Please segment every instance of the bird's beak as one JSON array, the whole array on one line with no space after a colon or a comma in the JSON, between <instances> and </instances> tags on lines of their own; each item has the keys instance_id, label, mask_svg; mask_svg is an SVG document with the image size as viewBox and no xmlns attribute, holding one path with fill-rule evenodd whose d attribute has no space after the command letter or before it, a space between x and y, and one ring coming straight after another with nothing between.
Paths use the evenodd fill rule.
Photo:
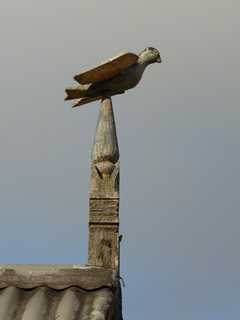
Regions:
<instances>
[{"instance_id":1,"label":"bird's beak","mask_svg":"<svg viewBox=\"0 0 240 320\"><path fill-rule=\"evenodd\" d=\"M159 56L156 61L157 63L161 63L162 61L160 56Z\"/></svg>"}]
</instances>

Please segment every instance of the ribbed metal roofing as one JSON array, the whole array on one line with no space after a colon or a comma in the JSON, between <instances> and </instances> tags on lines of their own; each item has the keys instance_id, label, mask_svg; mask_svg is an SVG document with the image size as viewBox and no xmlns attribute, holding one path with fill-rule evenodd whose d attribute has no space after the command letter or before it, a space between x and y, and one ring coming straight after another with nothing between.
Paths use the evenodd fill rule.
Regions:
<instances>
[{"instance_id":1,"label":"ribbed metal roofing","mask_svg":"<svg viewBox=\"0 0 240 320\"><path fill-rule=\"evenodd\" d=\"M113 300L113 295L110 289L105 288L90 292L84 291L76 287L72 287L67 289L59 290L43 287L28 290L15 287L9 287L0 290L0 319L3 320L54 320L97 319L101 320L106 318L110 311Z\"/></svg>"},{"instance_id":2,"label":"ribbed metal roofing","mask_svg":"<svg viewBox=\"0 0 240 320\"><path fill-rule=\"evenodd\" d=\"M117 319L118 299L117 294L116 279L112 270L101 268L77 268L70 266L65 267L47 266L6 266L0 266L0 320L104 320ZM94 281L97 285L94 289Z\"/></svg>"}]
</instances>

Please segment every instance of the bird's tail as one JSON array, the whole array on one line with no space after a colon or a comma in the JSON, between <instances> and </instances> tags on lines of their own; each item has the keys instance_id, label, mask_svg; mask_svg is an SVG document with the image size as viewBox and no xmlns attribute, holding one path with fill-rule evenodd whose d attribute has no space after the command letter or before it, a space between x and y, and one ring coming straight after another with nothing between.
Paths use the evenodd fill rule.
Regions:
<instances>
[{"instance_id":1,"label":"bird's tail","mask_svg":"<svg viewBox=\"0 0 240 320\"><path fill-rule=\"evenodd\" d=\"M65 100L69 100L81 98L86 96L89 88L89 85L81 85L77 87L73 87L67 88L65 90L66 93Z\"/></svg>"},{"instance_id":2,"label":"bird's tail","mask_svg":"<svg viewBox=\"0 0 240 320\"><path fill-rule=\"evenodd\" d=\"M72 108L74 108L88 103L101 99L101 96L97 96L99 97L84 97L78 100L73 104Z\"/></svg>"}]
</instances>

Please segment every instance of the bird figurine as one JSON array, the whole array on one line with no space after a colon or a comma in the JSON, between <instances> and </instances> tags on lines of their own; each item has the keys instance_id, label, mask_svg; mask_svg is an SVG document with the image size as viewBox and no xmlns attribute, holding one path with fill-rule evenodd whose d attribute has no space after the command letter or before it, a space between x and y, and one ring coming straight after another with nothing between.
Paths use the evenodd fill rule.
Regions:
<instances>
[{"instance_id":1,"label":"bird figurine","mask_svg":"<svg viewBox=\"0 0 240 320\"><path fill-rule=\"evenodd\" d=\"M159 51L151 46L141 51L139 55L132 53L124 53L114 57L94 68L75 75L74 78L79 84L78 86L66 88L66 93L65 100L76 100L73 105L74 108L106 97L110 97L114 95L121 94L134 87L138 84L146 67L151 64L156 62L161 63L161 59Z\"/></svg>"}]
</instances>

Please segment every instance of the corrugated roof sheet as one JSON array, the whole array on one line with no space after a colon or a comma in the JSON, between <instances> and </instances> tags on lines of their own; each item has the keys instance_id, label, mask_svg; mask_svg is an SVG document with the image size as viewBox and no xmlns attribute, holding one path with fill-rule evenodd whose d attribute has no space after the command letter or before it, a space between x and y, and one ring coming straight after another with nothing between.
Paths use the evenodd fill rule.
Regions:
<instances>
[{"instance_id":1,"label":"corrugated roof sheet","mask_svg":"<svg viewBox=\"0 0 240 320\"><path fill-rule=\"evenodd\" d=\"M98 268L84 268L73 266L33 266L0 266L0 320L99 320L122 319L118 313L119 305L118 281L116 273L112 269Z\"/></svg>"}]
</instances>

